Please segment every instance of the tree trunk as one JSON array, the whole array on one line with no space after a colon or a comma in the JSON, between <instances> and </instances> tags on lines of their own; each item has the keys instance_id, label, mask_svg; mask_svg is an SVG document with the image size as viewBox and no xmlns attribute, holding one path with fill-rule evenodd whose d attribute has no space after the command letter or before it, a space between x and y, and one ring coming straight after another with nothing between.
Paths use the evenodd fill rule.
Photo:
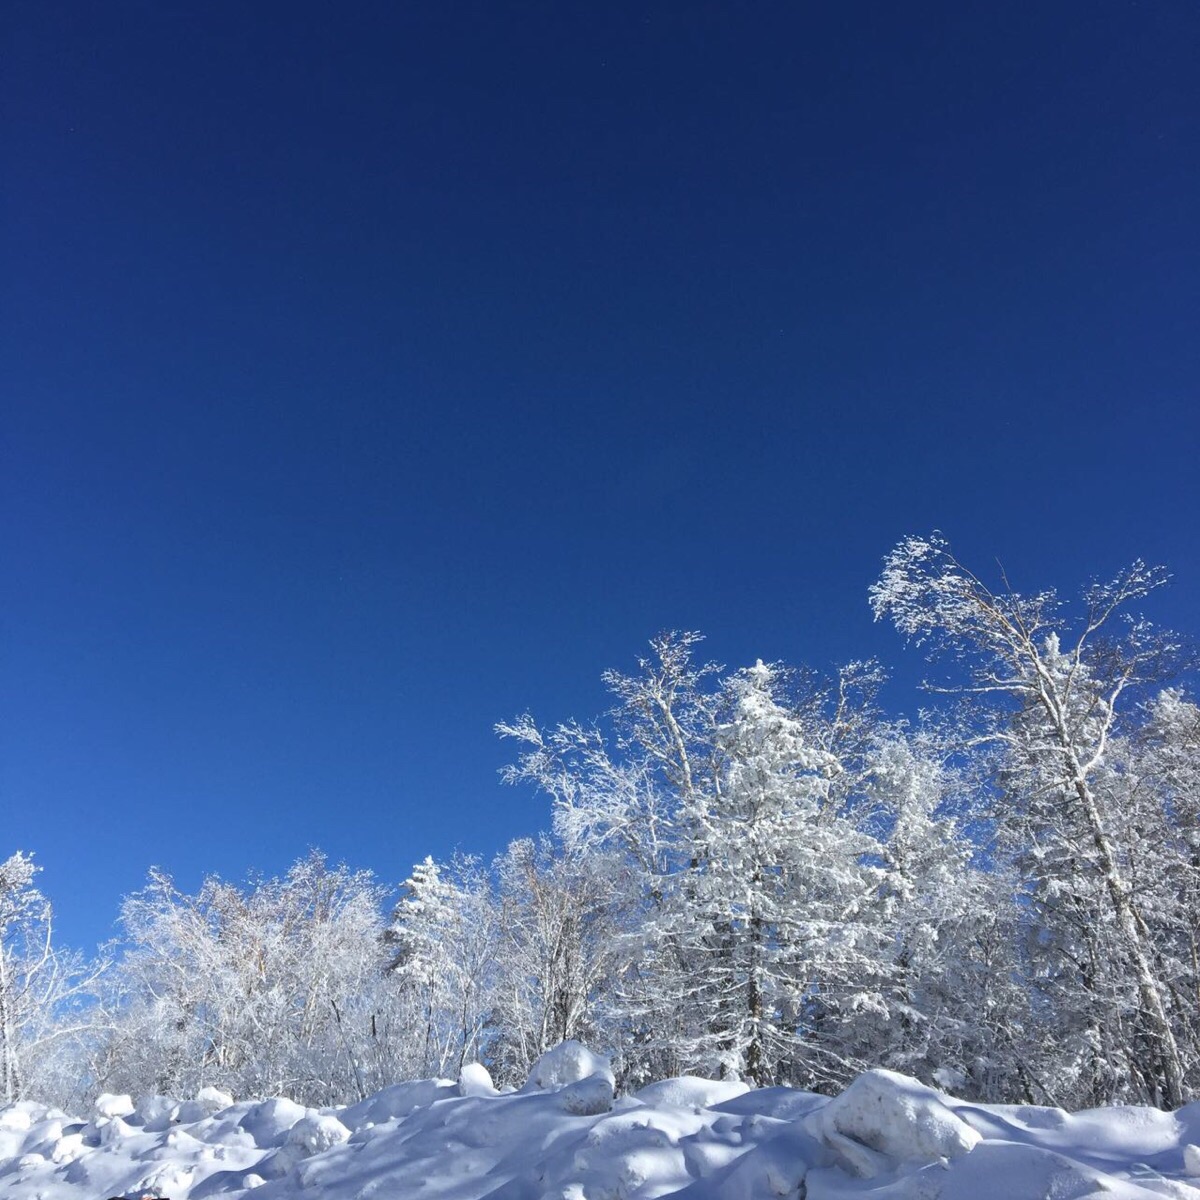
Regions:
<instances>
[{"instance_id":1,"label":"tree trunk","mask_svg":"<svg viewBox=\"0 0 1200 1200\"><path fill-rule=\"evenodd\" d=\"M10 965L4 950L0 946L0 1077L3 1087L3 1097L6 1104L14 1103L20 1099L21 1083L16 1041L16 1023L13 1005Z\"/></svg>"},{"instance_id":2,"label":"tree trunk","mask_svg":"<svg viewBox=\"0 0 1200 1200\"><path fill-rule=\"evenodd\" d=\"M1103 824L1099 809L1074 750L1069 746L1064 748L1064 756L1071 771L1073 787L1086 815L1090 833L1098 854L1107 892L1136 972L1140 1005L1159 1059L1163 1088L1163 1099L1169 1109L1177 1109L1185 1103L1183 1068L1178 1048L1163 1001L1161 990L1152 970L1132 898L1121 874L1111 842Z\"/></svg>"},{"instance_id":3,"label":"tree trunk","mask_svg":"<svg viewBox=\"0 0 1200 1200\"><path fill-rule=\"evenodd\" d=\"M1185 1101L1183 1067L1177 1043L1163 1002L1162 991L1155 977L1129 889L1122 876L1115 851L1088 780L1088 773L1080 761L1075 741L1066 725L1064 703L1034 649L1032 659L1037 675L1038 698L1048 716L1061 753L1068 781L1080 804L1092 842L1097 852L1105 887L1135 971L1140 1005L1149 1035L1156 1048L1163 1087L1163 1100L1170 1109L1180 1108Z\"/></svg>"}]
</instances>

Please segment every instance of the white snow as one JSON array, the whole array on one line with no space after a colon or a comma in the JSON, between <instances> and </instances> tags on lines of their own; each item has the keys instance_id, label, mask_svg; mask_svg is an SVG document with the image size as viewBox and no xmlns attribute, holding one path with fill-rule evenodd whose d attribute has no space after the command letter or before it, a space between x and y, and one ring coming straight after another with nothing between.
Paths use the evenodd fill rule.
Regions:
<instances>
[{"instance_id":1,"label":"white snow","mask_svg":"<svg viewBox=\"0 0 1200 1200\"><path fill-rule=\"evenodd\" d=\"M552 1089L579 1082L595 1075L603 1076L612 1084L614 1079L608 1059L593 1052L578 1041L567 1040L543 1053L533 1065L525 1090L541 1090Z\"/></svg>"},{"instance_id":2,"label":"white snow","mask_svg":"<svg viewBox=\"0 0 1200 1200\"><path fill-rule=\"evenodd\" d=\"M296 1148L304 1158L323 1152L348 1140L351 1131L335 1116L327 1113L314 1113L303 1116L288 1132L285 1145Z\"/></svg>"},{"instance_id":3,"label":"white snow","mask_svg":"<svg viewBox=\"0 0 1200 1200\"><path fill-rule=\"evenodd\" d=\"M829 1200L870 1196L874 1200L1153 1200L1200 1200L1200 1103L1169 1114L1146 1108L1115 1108L1070 1114L1054 1109L966 1104L892 1071L869 1071L833 1099L787 1088L748 1090L744 1085L685 1076L616 1097L605 1060L576 1043L559 1047L534 1065L529 1084L518 1092L497 1093L485 1068L469 1063L457 1082L434 1080L395 1085L353 1106L313 1111L284 1098L237 1102L211 1093L183 1102L167 1097L104 1097L87 1122L29 1101L0 1110L0 1199L5 1200L80 1200L152 1194L176 1200L226 1200L255 1192L255 1200L653 1200Z\"/></svg>"},{"instance_id":4,"label":"white snow","mask_svg":"<svg viewBox=\"0 0 1200 1200\"><path fill-rule=\"evenodd\" d=\"M462 1096L486 1096L495 1095L497 1090L494 1085L490 1072L482 1064L475 1062L465 1064L460 1072L459 1081L459 1091Z\"/></svg>"},{"instance_id":5,"label":"white snow","mask_svg":"<svg viewBox=\"0 0 1200 1200\"><path fill-rule=\"evenodd\" d=\"M886 1070L871 1070L856 1078L844 1092L814 1112L807 1121L808 1128L833 1151L842 1165L855 1174L870 1179L888 1169L893 1161L926 1163L959 1157L973 1149L982 1136L947 1107L938 1092L908 1077Z\"/></svg>"},{"instance_id":6,"label":"white snow","mask_svg":"<svg viewBox=\"0 0 1200 1200\"><path fill-rule=\"evenodd\" d=\"M195 1098L180 1106L177 1115L178 1120L185 1122L197 1121L229 1107L234 1103L231 1095L213 1087L205 1087L200 1089Z\"/></svg>"},{"instance_id":7,"label":"white snow","mask_svg":"<svg viewBox=\"0 0 1200 1200\"><path fill-rule=\"evenodd\" d=\"M742 1096L751 1089L745 1083L738 1081L716 1081L694 1076L684 1076L648 1085L635 1093L635 1098L644 1104L653 1107L679 1107L691 1109L701 1109Z\"/></svg>"},{"instance_id":8,"label":"white snow","mask_svg":"<svg viewBox=\"0 0 1200 1200\"><path fill-rule=\"evenodd\" d=\"M133 1113L135 1107L130 1096L126 1095L117 1095L105 1093L99 1096L93 1106L94 1119L110 1119L127 1116Z\"/></svg>"}]
</instances>

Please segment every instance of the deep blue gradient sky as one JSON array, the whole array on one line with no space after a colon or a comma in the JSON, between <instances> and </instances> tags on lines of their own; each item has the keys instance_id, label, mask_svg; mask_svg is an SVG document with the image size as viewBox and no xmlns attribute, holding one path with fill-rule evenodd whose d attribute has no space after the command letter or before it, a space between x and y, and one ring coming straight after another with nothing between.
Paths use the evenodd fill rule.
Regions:
<instances>
[{"instance_id":1,"label":"deep blue gradient sky","mask_svg":"<svg viewBox=\"0 0 1200 1200\"><path fill-rule=\"evenodd\" d=\"M193 888L205 872L280 871L313 844L395 882L426 852L491 851L547 823L544 801L500 786L493 723L528 708L547 721L602 709L601 669L631 663L659 628L704 629L712 656L738 666L759 656L822 665L878 653L899 669L891 703L916 708L917 656L870 619L865 590L897 537L941 527L969 563L1002 558L1017 586L1072 585L1142 554L1177 573L1150 613L1193 634L1200 587L1197 380L1200 375L1200 8L1179 2L847 4L295 3L29 3L7 5L3 33L2 343L0 851L36 850L66 938L82 945L111 935L118 901L156 863Z\"/></svg>"}]
</instances>

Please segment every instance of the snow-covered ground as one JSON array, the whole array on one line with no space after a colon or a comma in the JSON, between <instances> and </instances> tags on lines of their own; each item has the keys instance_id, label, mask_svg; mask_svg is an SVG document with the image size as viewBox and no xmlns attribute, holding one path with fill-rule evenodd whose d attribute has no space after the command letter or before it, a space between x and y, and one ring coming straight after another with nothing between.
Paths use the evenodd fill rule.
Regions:
<instances>
[{"instance_id":1,"label":"snow-covered ground","mask_svg":"<svg viewBox=\"0 0 1200 1200\"><path fill-rule=\"evenodd\" d=\"M1172 1114L1144 1108L1113 1108L1070 1115L1058 1109L973 1105L945 1096L901 1075L880 1071L864 1074L835 1099L782 1087L751 1091L741 1085L688 1078L668 1080L616 1099L606 1063L574 1042L543 1055L523 1089L499 1094L480 1065L469 1066L460 1079L396 1084L351 1107L312 1111L285 1099L238 1103L211 1089L184 1103L164 1098L102 1097L86 1122L30 1102L0 1110L0 1196L8 1200L87 1200L151 1194L183 1200L254 1195L254 1200L643 1200L666 1196L690 1200L864 1197L891 1200L1064 1200L1172 1197L1200 1200L1200 1102Z\"/></svg>"}]
</instances>

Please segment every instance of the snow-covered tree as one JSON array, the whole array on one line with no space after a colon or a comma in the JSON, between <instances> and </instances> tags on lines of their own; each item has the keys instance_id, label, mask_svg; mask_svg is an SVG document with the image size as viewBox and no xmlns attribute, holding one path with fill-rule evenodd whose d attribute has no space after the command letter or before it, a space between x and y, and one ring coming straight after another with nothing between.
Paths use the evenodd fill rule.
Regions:
<instances>
[{"instance_id":1,"label":"snow-covered tree","mask_svg":"<svg viewBox=\"0 0 1200 1200\"><path fill-rule=\"evenodd\" d=\"M817 1082L841 1078L852 1071L843 1054L846 1024L855 1008L878 1003L868 948L876 878L865 858L877 844L849 815L854 803L834 747L856 747L862 729L850 674L835 703L823 689L806 688L801 702L786 696L785 673L763 664L725 678L717 665L693 663L696 634L664 634L633 676L609 671L604 678L618 703L604 726L562 725L544 732L528 717L498 728L526 748L507 778L536 783L554 798L556 830L582 852L611 851L620 857L640 906L627 938L634 950L617 983L624 1065L631 1078L690 1070L742 1073L762 1082L788 1074Z\"/></svg>"},{"instance_id":2,"label":"snow-covered tree","mask_svg":"<svg viewBox=\"0 0 1200 1200\"><path fill-rule=\"evenodd\" d=\"M452 885L443 880L441 869L430 856L413 867L412 875L402 885L403 894L384 939L393 947L391 971L399 986L409 993L420 1010L423 1028L421 1076L442 1075L451 1052L450 1032L441 1018L444 1012L455 1007L453 992L457 982L445 943L454 914L455 891Z\"/></svg>"},{"instance_id":3,"label":"snow-covered tree","mask_svg":"<svg viewBox=\"0 0 1200 1200\"><path fill-rule=\"evenodd\" d=\"M389 973L402 998L416 1006L421 1050L417 1073L425 1078L457 1072L465 1062L480 1056L494 981L499 934L492 884L475 859L458 857L447 868L428 857L413 868L384 939L392 954Z\"/></svg>"},{"instance_id":4,"label":"snow-covered tree","mask_svg":"<svg viewBox=\"0 0 1200 1200\"><path fill-rule=\"evenodd\" d=\"M33 883L37 869L29 856L19 851L0 864L0 1082L5 1102L10 1103L23 1097L24 1087L23 1058L26 1026L30 1018L28 1001L30 977L49 953L50 937L49 905Z\"/></svg>"},{"instance_id":5,"label":"snow-covered tree","mask_svg":"<svg viewBox=\"0 0 1200 1200\"><path fill-rule=\"evenodd\" d=\"M39 869L30 855L19 851L0 863L0 1098L7 1103L26 1098L67 1103L78 1094L80 1083L81 1042L92 1030L87 1007L96 981L105 968L102 959L89 963L80 955L54 945L52 905L33 883Z\"/></svg>"},{"instance_id":6,"label":"snow-covered tree","mask_svg":"<svg viewBox=\"0 0 1200 1200\"><path fill-rule=\"evenodd\" d=\"M500 736L514 739L521 748L517 762L503 772L506 783L531 783L551 796L555 831L563 841L584 851L617 849L638 869L649 893L678 866L677 831L685 809L713 787L718 758L714 740L721 696L713 685L722 668L713 662L697 666L692 660L693 648L702 640L699 634L670 632L651 639L652 657L639 658L636 675L607 670L602 677L617 703L608 715L608 730L571 721L543 731L529 714L495 727Z\"/></svg>"},{"instance_id":7,"label":"snow-covered tree","mask_svg":"<svg viewBox=\"0 0 1200 1200\"><path fill-rule=\"evenodd\" d=\"M492 866L497 882L499 933L492 999L489 1054L501 1080L523 1082L534 1062L546 1049L572 1038L604 1046L614 1030L610 994L621 971L625 949L620 926L625 897L616 865L606 855L581 853L545 837L513 841Z\"/></svg>"},{"instance_id":8,"label":"snow-covered tree","mask_svg":"<svg viewBox=\"0 0 1200 1200\"><path fill-rule=\"evenodd\" d=\"M1184 1068L1168 1009L1168 986L1158 970L1150 930L1129 879L1125 830L1106 804L1099 783L1128 692L1159 679L1175 644L1139 618L1127 619L1119 636L1114 631L1123 611L1163 583L1163 573L1138 562L1110 582L1087 590L1082 619L1068 625L1053 591L1024 596L1007 589L994 592L955 559L944 538L906 537L886 559L884 571L870 593L876 618L889 617L903 635L952 654L967 676L951 686L973 697L978 736L1002 748L1008 809L999 813L1027 854L1024 867L1033 902L1039 906L1046 927L1042 944L1058 967L1086 992L1096 983L1114 1003L1123 983L1134 1001L1131 1013L1117 1017L1128 1026L1116 1040L1124 1069L1133 1062L1136 1043L1149 1097L1176 1107L1184 1102ZM1112 935L1104 941L1074 939L1090 920L1092 933ZM1106 1030L1089 1030L1092 1040L1115 1039L1111 1022Z\"/></svg>"},{"instance_id":9,"label":"snow-covered tree","mask_svg":"<svg viewBox=\"0 0 1200 1200\"><path fill-rule=\"evenodd\" d=\"M785 705L782 670L761 662L726 681L729 715L715 736L723 764L707 803L694 805L689 815L689 867L679 882L683 905L680 938L696 971L711 987L710 1043L723 1072L742 1074L760 1086L777 1080L785 1070L802 1072L810 1082L842 1073L841 1023L857 1005L878 1002L869 984L872 934L867 916L875 888L874 873L864 865L864 857L876 849L875 841L848 822L831 801L830 783L841 771L836 757L810 744L804 724Z\"/></svg>"},{"instance_id":10,"label":"snow-covered tree","mask_svg":"<svg viewBox=\"0 0 1200 1200\"><path fill-rule=\"evenodd\" d=\"M952 1089L958 1095L987 1096L1015 1094L1020 1085L1013 1073L1012 1039L1020 1028L1025 998L1014 960L1018 908L1012 875L993 859L986 870L978 860L983 856L986 824L968 765L950 751L945 730L927 723L913 732L899 723L882 727L867 754L867 797L882 830L881 931L889 951L881 956L883 1019L864 1018L859 1031L860 1057Z\"/></svg>"},{"instance_id":11,"label":"snow-covered tree","mask_svg":"<svg viewBox=\"0 0 1200 1200\"><path fill-rule=\"evenodd\" d=\"M1107 766L1107 790L1118 813L1129 854L1128 875L1155 952L1155 970L1167 989L1169 1009L1189 1087L1194 1091L1200 1084L1200 931L1196 915L1200 912L1200 708L1177 687L1162 690L1143 705L1140 724L1114 741Z\"/></svg>"},{"instance_id":12,"label":"snow-covered tree","mask_svg":"<svg viewBox=\"0 0 1200 1200\"><path fill-rule=\"evenodd\" d=\"M283 878L260 880L245 889L210 876L195 895L182 894L164 872L152 871L147 888L126 900L121 914L128 947L119 965L108 1007L113 1029L96 1067L106 1088L186 1095L209 1083L241 1095L287 1094L312 1103L330 1103L375 1089L401 1064L396 1046L407 1044L412 1030L395 1026L383 977L381 890L368 873L331 866L316 852L296 863Z\"/></svg>"},{"instance_id":13,"label":"snow-covered tree","mask_svg":"<svg viewBox=\"0 0 1200 1200\"><path fill-rule=\"evenodd\" d=\"M699 634L670 632L651 639L652 654L639 659L636 673L606 672L603 678L616 703L604 721L586 726L572 720L544 730L527 714L496 729L522 747L516 763L503 774L508 783L531 783L551 797L555 833L575 857L607 856L620 867L632 910L621 941L628 958L617 982L620 1033L614 1039L620 1069L632 1081L677 1074L696 1065L692 1049L706 1034L708 1014L691 977L693 965L685 959L672 915L678 907L671 894L677 877L690 861L685 831L690 810L715 789L720 757L715 740L722 698L717 663L694 663L693 653L701 638Z\"/></svg>"}]
</instances>

